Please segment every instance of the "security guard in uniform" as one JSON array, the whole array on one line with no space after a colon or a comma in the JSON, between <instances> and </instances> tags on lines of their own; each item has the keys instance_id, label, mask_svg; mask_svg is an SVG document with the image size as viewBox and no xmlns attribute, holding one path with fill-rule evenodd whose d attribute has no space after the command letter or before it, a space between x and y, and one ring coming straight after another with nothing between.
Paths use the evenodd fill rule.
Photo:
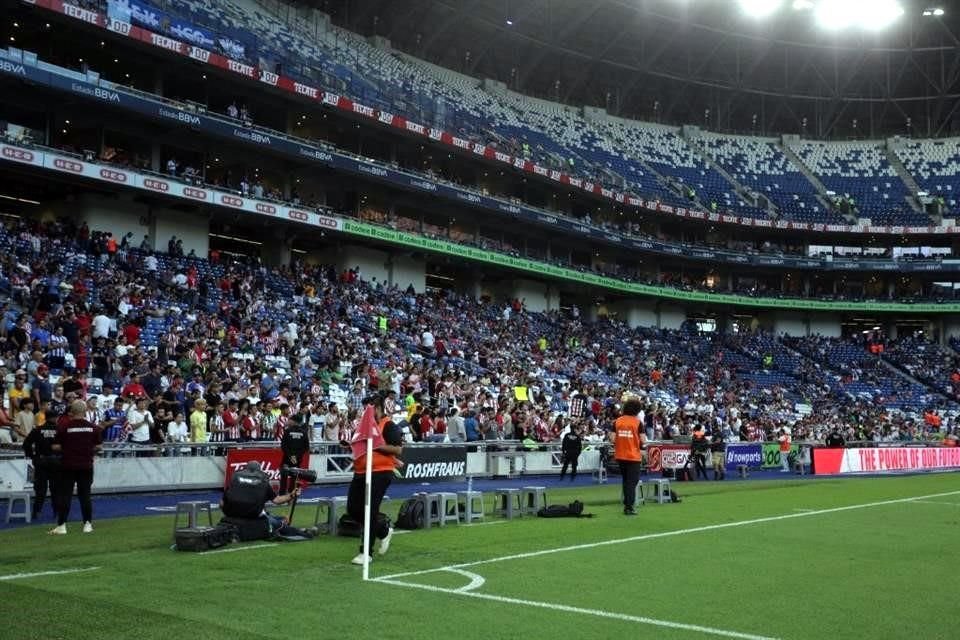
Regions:
<instances>
[{"instance_id":1,"label":"security guard in uniform","mask_svg":"<svg viewBox=\"0 0 960 640\"><path fill-rule=\"evenodd\" d=\"M51 499L55 514L57 480L60 458L54 455L52 448L56 434L55 416L51 416L43 425L35 425L24 440L23 447L25 456L32 461L34 469L34 499L32 507L32 519L39 518L49 488Z\"/></svg>"},{"instance_id":2,"label":"security guard in uniform","mask_svg":"<svg viewBox=\"0 0 960 640\"><path fill-rule=\"evenodd\" d=\"M305 457L309 449L310 439L310 430L302 414L298 414L288 425L281 440L281 449L283 457L283 464L297 468L301 468ZM292 477L283 476L280 488L280 495L290 493L295 485L296 480Z\"/></svg>"}]
</instances>

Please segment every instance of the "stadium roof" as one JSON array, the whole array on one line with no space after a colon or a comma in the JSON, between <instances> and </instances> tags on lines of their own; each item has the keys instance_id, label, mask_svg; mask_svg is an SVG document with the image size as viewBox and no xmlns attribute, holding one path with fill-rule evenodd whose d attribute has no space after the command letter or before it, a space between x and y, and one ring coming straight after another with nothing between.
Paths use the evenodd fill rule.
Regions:
<instances>
[{"instance_id":1,"label":"stadium roof","mask_svg":"<svg viewBox=\"0 0 960 640\"><path fill-rule=\"evenodd\" d=\"M878 137L889 134L946 135L960 131L960 1L933 3L944 10L941 16L923 16L931 1L899 0L905 13L890 26L875 32L853 29L830 31L820 28L809 12L792 10L790 0L776 14L761 20L747 16L734 0L407 0L401 3L382 0L315 0L312 4L331 14L335 23L367 35L385 36L400 50L470 75L497 79L524 93L569 103L605 107L612 113L649 120L704 125L715 130L767 133L804 133L811 137Z\"/></svg>"}]
</instances>

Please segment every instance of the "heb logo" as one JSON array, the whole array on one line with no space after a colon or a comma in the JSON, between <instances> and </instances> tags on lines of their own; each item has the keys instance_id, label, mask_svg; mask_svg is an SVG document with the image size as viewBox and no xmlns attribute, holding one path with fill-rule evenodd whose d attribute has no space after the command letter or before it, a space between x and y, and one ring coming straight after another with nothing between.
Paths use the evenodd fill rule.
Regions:
<instances>
[{"instance_id":1,"label":"heb logo","mask_svg":"<svg viewBox=\"0 0 960 640\"><path fill-rule=\"evenodd\" d=\"M31 151L10 147L3 147L2 152L2 156L9 159L26 162L31 162L35 159L35 155Z\"/></svg>"},{"instance_id":2,"label":"heb logo","mask_svg":"<svg viewBox=\"0 0 960 640\"><path fill-rule=\"evenodd\" d=\"M101 168L99 172L100 176L105 179L111 181L121 183L127 183L127 177L125 173L105 168Z\"/></svg>"},{"instance_id":3,"label":"heb logo","mask_svg":"<svg viewBox=\"0 0 960 640\"><path fill-rule=\"evenodd\" d=\"M83 169L83 164L77 161L60 158L55 158L53 164L54 167L61 170L76 173L82 173Z\"/></svg>"},{"instance_id":4,"label":"heb logo","mask_svg":"<svg viewBox=\"0 0 960 640\"><path fill-rule=\"evenodd\" d=\"M304 212L296 210L288 210L287 215L290 219L302 222L307 222L309 219L309 215Z\"/></svg>"},{"instance_id":5,"label":"heb logo","mask_svg":"<svg viewBox=\"0 0 960 640\"><path fill-rule=\"evenodd\" d=\"M243 207L244 202L242 198L237 197L223 194L221 194L220 199L221 203L228 206L237 207Z\"/></svg>"},{"instance_id":6,"label":"heb logo","mask_svg":"<svg viewBox=\"0 0 960 640\"><path fill-rule=\"evenodd\" d=\"M277 215L277 208L273 205L258 202L255 207L257 212L269 215Z\"/></svg>"},{"instance_id":7,"label":"heb logo","mask_svg":"<svg viewBox=\"0 0 960 640\"><path fill-rule=\"evenodd\" d=\"M338 229L338 224L336 219L330 218L323 216L318 216L318 222L319 226L331 229Z\"/></svg>"},{"instance_id":8,"label":"heb logo","mask_svg":"<svg viewBox=\"0 0 960 640\"><path fill-rule=\"evenodd\" d=\"M183 194L187 197L200 200L207 200L207 194L205 190L188 187L184 187Z\"/></svg>"},{"instance_id":9,"label":"heb logo","mask_svg":"<svg viewBox=\"0 0 960 640\"><path fill-rule=\"evenodd\" d=\"M78 19L91 24L99 24L99 15L95 12L72 5L64 3L63 6L63 13L68 16Z\"/></svg>"},{"instance_id":10,"label":"heb logo","mask_svg":"<svg viewBox=\"0 0 960 640\"><path fill-rule=\"evenodd\" d=\"M210 56L210 52L204 49L194 46L190 46L188 50L188 56L193 59L206 63L209 61Z\"/></svg>"},{"instance_id":11,"label":"heb logo","mask_svg":"<svg viewBox=\"0 0 960 640\"><path fill-rule=\"evenodd\" d=\"M169 192L170 187L168 183L164 181L149 178L143 179L143 186L148 189L161 192Z\"/></svg>"}]
</instances>

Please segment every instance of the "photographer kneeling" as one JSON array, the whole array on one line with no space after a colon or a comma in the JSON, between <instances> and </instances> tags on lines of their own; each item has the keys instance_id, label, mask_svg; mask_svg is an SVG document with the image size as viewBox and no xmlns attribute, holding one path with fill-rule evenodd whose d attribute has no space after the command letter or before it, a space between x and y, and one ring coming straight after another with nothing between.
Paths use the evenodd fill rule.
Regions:
<instances>
[{"instance_id":1,"label":"photographer kneeling","mask_svg":"<svg viewBox=\"0 0 960 640\"><path fill-rule=\"evenodd\" d=\"M305 530L290 526L285 518L273 515L265 511L266 502L271 502L276 505L287 504L294 501L300 494L299 486L287 494L278 496L271 486L268 477L262 470L258 462L252 461L247 463L246 467L234 474L221 502L221 509L224 516L223 521L237 527L241 541L276 538L291 540L311 538L318 532L313 528Z\"/></svg>"}]
</instances>

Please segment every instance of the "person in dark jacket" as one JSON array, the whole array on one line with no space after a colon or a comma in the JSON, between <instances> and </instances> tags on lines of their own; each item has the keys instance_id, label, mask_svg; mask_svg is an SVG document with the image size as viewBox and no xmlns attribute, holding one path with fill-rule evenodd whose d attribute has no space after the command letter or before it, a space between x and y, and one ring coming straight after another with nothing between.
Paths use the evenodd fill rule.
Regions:
<instances>
[{"instance_id":1,"label":"person in dark jacket","mask_svg":"<svg viewBox=\"0 0 960 640\"><path fill-rule=\"evenodd\" d=\"M582 451L582 438L579 425L573 425L567 433L563 437L561 446L562 450L563 461L561 469L560 479L563 480L569 465L571 469L571 482L575 480L577 474L578 462L579 457Z\"/></svg>"},{"instance_id":2,"label":"person in dark jacket","mask_svg":"<svg viewBox=\"0 0 960 640\"><path fill-rule=\"evenodd\" d=\"M67 533L66 524L75 485L80 503L83 520L83 533L93 533L91 489L93 479L94 457L101 449L101 428L85 420L86 404L83 400L76 400L71 403L69 410L70 420L57 426L55 440L51 448L62 455L60 481L56 491L58 506L57 526L48 533L55 535L63 535Z\"/></svg>"},{"instance_id":3,"label":"person in dark jacket","mask_svg":"<svg viewBox=\"0 0 960 640\"><path fill-rule=\"evenodd\" d=\"M56 514L57 495L55 491L57 484L57 472L59 468L59 458L55 456L52 448L56 437L56 425L48 419L44 425L35 425L23 442L24 455L32 461L34 470L34 499L32 507L32 519L39 517L49 489L54 512Z\"/></svg>"},{"instance_id":4,"label":"person in dark jacket","mask_svg":"<svg viewBox=\"0 0 960 640\"><path fill-rule=\"evenodd\" d=\"M708 478L706 472L706 466L705 464L707 453L711 448L710 442L707 439L703 426L697 426L693 432L691 438L691 456L693 460L695 468L695 474L698 479L702 477L706 481Z\"/></svg>"},{"instance_id":5,"label":"person in dark jacket","mask_svg":"<svg viewBox=\"0 0 960 640\"><path fill-rule=\"evenodd\" d=\"M308 418L299 414L288 425L283 434L281 441L281 448L283 456L283 464L295 468L302 468L310 443L309 433L310 429L306 423ZM280 495L291 493L296 485L296 479L285 475L281 480Z\"/></svg>"},{"instance_id":6,"label":"person in dark jacket","mask_svg":"<svg viewBox=\"0 0 960 640\"><path fill-rule=\"evenodd\" d=\"M711 439L710 448L713 464L714 480L721 480L725 479L725 450L726 446L722 434L719 429L715 429Z\"/></svg>"}]
</instances>

